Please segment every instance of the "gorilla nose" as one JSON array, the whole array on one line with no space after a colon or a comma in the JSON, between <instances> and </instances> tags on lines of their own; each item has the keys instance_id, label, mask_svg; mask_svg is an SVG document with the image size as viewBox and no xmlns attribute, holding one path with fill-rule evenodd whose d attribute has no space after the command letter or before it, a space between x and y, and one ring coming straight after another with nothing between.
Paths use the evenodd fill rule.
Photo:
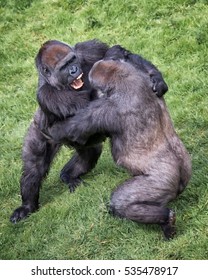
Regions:
<instances>
[{"instance_id":1,"label":"gorilla nose","mask_svg":"<svg viewBox=\"0 0 208 280\"><path fill-rule=\"evenodd\" d=\"M78 71L78 67L76 66L72 66L69 70L70 75L72 75L72 76L76 74Z\"/></svg>"}]
</instances>

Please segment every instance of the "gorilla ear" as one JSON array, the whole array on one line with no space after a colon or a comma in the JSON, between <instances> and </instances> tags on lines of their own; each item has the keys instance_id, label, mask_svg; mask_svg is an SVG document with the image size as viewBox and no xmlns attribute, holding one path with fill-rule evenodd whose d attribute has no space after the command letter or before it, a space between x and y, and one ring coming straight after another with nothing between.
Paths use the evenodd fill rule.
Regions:
<instances>
[{"instance_id":1,"label":"gorilla ear","mask_svg":"<svg viewBox=\"0 0 208 280\"><path fill-rule=\"evenodd\" d=\"M47 66L43 65L42 68L42 72L48 77L52 76L51 75L51 73Z\"/></svg>"},{"instance_id":2,"label":"gorilla ear","mask_svg":"<svg viewBox=\"0 0 208 280\"><path fill-rule=\"evenodd\" d=\"M89 74L89 79L91 84L96 88L101 90L106 83L106 77L102 61L99 61L95 63L91 70Z\"/></svg>"},{"instance_id":3,"label":"gorilla ear","mask_svg":"<svg viewBox=\"0 0 208 280\"><path fill-rule=\"evenodd\" d=\"M89 74L89 80L93 87L100 90L105 93L109 92L114 86L114 73L116 69L116 62L112 60L101 60L97 62L96 62L91 70Z\"/></svg>"}]
</instances>

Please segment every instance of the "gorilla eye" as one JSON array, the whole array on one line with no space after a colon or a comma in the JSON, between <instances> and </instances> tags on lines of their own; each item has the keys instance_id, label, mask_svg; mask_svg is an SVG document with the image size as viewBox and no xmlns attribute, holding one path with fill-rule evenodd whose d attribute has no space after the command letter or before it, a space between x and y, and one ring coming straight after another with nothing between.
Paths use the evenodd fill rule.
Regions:
<instances>
[{"instance_id":1,"label":"gorilla eye","mask_svg":"<svg viewBox=\"0 0 208 280\"><path fill-rule=\"evenodd\" d=\"M76 56L74 55L67 61L66 66L68 66L76 60Z\"/></svg>"},{"instance_id":2,"label":"gorilla eye","mask_svg":"<svg viewBox=\"0 0 208 280\"><path fill-rule=\"evenodd\" d=\"M70 60L70 62L73 62L76 58L76 56L74 54Z\"/></svg>"},{"instance_id":3,"label":"gorilla eye","mask_svg":"<svg viewBox=\"0 0 208 280\"><path fill-rule=\"evenodd\" d=\"M45 75L46 74L47 76L51 76L49 75L51 74L49 69L47 67L43 67L43 71Z\"/></svg>"},{"instance_id":4,"label":"gorilla eye","mask_svg":"<svg viewBox=\"0 0 208 280\"><path fill-rule=\"evenodd\" d=\"M70 64L74 62L76 60L76 56L74 54L67 62L65 65L66 66L70 66Z\"/></svg>"}]
</instances>

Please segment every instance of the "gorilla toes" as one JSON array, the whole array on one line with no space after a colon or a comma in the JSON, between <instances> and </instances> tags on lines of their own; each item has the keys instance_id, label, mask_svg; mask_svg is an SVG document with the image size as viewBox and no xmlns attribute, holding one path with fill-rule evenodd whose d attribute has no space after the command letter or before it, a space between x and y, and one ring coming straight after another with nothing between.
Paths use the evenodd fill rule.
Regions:
<instances>
[{"instance_id":1,"label":"gorilla toes","mask_svg":"<svg viewBox=\"0 0 208 280\"><path fill-rule=\"evenodd\" d=\"M33 208L33 210L30 206L24 205L16 209L13 213L10 218L10 221L15 224L16 223L21 220L24 219L30 215L31 213L36 211L37 209L37 207Z\"/></svg>"},{"instance_id":2,"label":"gorilla toes","mask_svg":"<svg viewBox=\"0 0 208 280\"><path fill-rule=\"evenodd\" d=\"M79 178L74 178L69 181L71 182L68 182L69 189L71 193L75 191L76 187L82 183L82 179L78 177Z\"/></svg>"},{"instance_id":3,"label":"gorilla toes","mask_svg":"<svg viewBox=\"0 0 208 280\"><path fill-rule=\"evenodd\" d=\"M176 215L174 211L170 209L169 214L169 218L167 222L161 225L164 235L167 240L172 239L176 233L175 223L176 219Z\"/></svg>"},{"instance_id":4,"label":"gorilla toes","mask_svg":"<svg viewBox=\"0 0 208 280\"><path fill-rule=\"evenodd\" d=\"M69 189L71 193L75 191L76 187L82 183L83 182L81 178L79 177L74 178L70 177L67 173L61 173L60 177L62 181L68 185L69 187Z\"/></svg>"}]
</instances>

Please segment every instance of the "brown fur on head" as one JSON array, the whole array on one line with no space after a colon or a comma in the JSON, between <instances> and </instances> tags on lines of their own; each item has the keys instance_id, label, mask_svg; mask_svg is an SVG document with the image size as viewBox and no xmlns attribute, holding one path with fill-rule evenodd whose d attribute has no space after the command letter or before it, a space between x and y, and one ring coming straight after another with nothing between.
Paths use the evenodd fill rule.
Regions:
<instances>
[{"instance_id":1,"label":"brown fur on head","mask_svg":"<svg viewBox=\"0 0 208 280\"><path fill-rule=\"evenodd\" d=\"M89 74L89 79L93 87L100 90L104 93L106 93L111 90L115 88L118 80L118 74L120 78L119 81L122 81L121 82L126 79L129 75L128 67L133 68L132 66L124 62L117 60L118 61L112 60L101 60L94 64L94 65ZM125 64L125 68L124 66L120 64Z\"/></svg>"},{"instance_id":2,"label":"brown fur on head","mask_svg":"<svg viewBox=\"0 0 208 280\"><path fill-rule=\"evenodd\" d=\"M40 49L38 54L37 57L41 61L42 65L45 65L49 67L54 69L57 63L65 57L72 49L69 45L65 44L65 43L54 40L50 40L50 41L45 42Z\"/></svg>"},{"instance_id":3,"label":"brown fur on head","mask_svg":"<svg viewBox=\"0 0 208 280\"><path fill-rule=\"evenodd\" d=\"M125 92L131 88L132 90L136 88L141 90L146 87L151 87L150 80L148 76L144 73L138 71L135 67L121 59L122 60L114 60L111 59L107 60L102 60L95 63L89 74L89 79L93 87L98 90L109 95L114 91Z\"/></svg>"}]
</instances>

